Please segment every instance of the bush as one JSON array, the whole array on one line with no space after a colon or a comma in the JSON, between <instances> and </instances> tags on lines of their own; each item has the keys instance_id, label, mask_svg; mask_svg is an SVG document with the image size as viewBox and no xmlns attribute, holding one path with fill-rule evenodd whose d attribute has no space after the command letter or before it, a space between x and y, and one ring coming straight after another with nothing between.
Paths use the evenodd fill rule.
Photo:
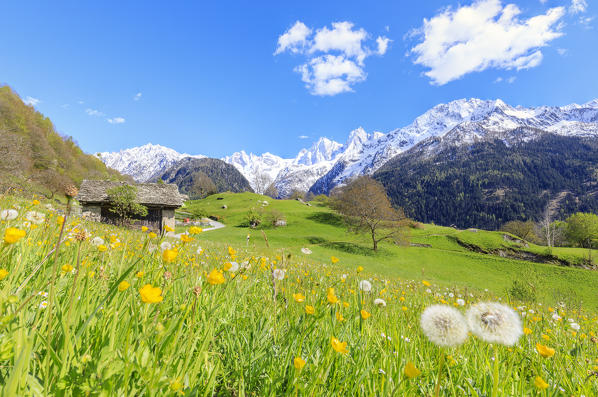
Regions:
<instances>
[{"instance_id":1,"label":"bush","mask_svg":"<svg viewBox=\"0 0 598 397\"><path fill-rule=\"evenodd\" d=\"M512 284L510 288L507 289L507 293L512 300L517 300L525 302L535 302L537 297L536 295L536 291L533 285L528 282L519 279L515 279Z\"/></svg>"},{"instance_id":2,"label":"bush","mask_svg":"<svg viewBox=\"0 0 598 397\"><path fill-rule=\"evenodd\" d=\"M262 222L263 217L262 213L261 213L254 208L252 208L247 212L246 217L246 225L252 228L255 228L261 224Z\"/></svg>"}]
</instances>

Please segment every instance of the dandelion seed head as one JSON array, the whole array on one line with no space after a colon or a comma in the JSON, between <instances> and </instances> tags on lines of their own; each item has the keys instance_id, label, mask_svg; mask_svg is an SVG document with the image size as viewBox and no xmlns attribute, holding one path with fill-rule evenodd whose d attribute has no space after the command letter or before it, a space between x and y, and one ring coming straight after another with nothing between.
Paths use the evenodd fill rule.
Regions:
<instances>
[{"instance_id":1,"label":"dandelion seed head","mask_svg":"<svg viewBox=\"0 0 598 397\"><path fill-rule=\"evenodd\" d=\"M367 280L361 280L359 283L359 287L362 291L366 292L370 292L372 288L372 284Z\"/></svg>"},{"instance_id":2,"label":"dandelion seed head","mask_svg":"<svg viewBox=\"0 0 598 397\"><path fill-rule=\"evenodd\" d=\"M466 315L468 325L471 332L478 337L488 343L495 343L510 346L515 345L523 333L521 321L518 314L511 308L503 304L492 302L483 302L471 306Z\"/></svg>"},{"instance_id":3,"label":"dandelion seed head","mask_svg":"<svg viewBox=\"0 0 598 397\"><path fill-rule=\"evenodd\" d=\"M442 347L450 347L462 344L467 339L468 331L465 319L461 313L456 309L452 307L444 305L434 305L427 308L422 314L420 324L425 335L433 343Z\"/></svg>"}]
</instances>

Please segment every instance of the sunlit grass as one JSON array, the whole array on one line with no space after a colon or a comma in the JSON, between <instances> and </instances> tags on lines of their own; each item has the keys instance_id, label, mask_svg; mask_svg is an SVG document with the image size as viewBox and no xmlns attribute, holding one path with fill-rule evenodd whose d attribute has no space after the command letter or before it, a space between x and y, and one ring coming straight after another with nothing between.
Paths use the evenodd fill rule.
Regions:
<instances>
[{"instance_id":1,"label":"sunlit grass","mask_svg":"<svg viewBox=\"0 0 598 397\"><path fill-rule=\"evenodd\" d=\"M16 208L17 218L0 222L0 238L12 227L25 232L24 236L0 244L0 376L0 384L5 395L384 395L433 395L436 380L440 378L440 395L489 395L493 387L493 357L499 357L498 395L597 395L598 387L597 317L592 310L577 310L566 306L526 305L472 289L431 282L420 278L406 279L382 275L367 265L356 264L337 252L338 263L297 254L288 258L289 250L276 249L256 251L239 243L207 242L202 234L190 236L188 243L165 238L72 219L65 226L65 238L59 250L54 300L48 295L54 266L52 252L59 234L59 213L41 203L7 197L0 199L0 209ZM492 346L472 336L460 347L445 348L446 362L438 378L440 350L427 339L418 325L422 311L432 304L446 304L464 312L472 303L501 300L515 308L522 317L525 333L514 347ZM30 210L45 215L39 225L24 219ZM49 306L53 309L52 323L48 324ZM90 234L81 239L82 229Z\"/></svg>"}]
</instances>

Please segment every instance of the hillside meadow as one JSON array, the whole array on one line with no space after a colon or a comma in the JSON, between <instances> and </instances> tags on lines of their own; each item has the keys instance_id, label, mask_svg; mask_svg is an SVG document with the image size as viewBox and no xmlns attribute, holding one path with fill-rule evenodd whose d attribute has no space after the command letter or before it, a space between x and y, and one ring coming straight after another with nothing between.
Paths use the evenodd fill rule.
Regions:
<instances>
[{"instance_id":1,"label":"hillside meadow","mask_svg":"<svg viewBox=\"0 0 598 397\"><path fill-rule=\"evenodd\" d=\"M209 232L192 229L181 239L166 238L147 231L133 231L67 217L47 203L7 196L1 198L0 244L0 386L3 395L170 395L188 396L303 395L442 395L453 396L538 395L589 396L598 394L597 320L594 307L508 301L498 288L484 291L485 281L465 278L466 269L456 272L458 262L479 266L487 256L470 256L424 229L411 237L431 242L437 237L440 244L417 264L415 247L395 248L384 246L381 253L366 260L365 243L356 237L343 247L311 244L312 255L295 253L305 237L301 234L290 236L295 218L298 222L308 211L328 213L321 208L306 207L304 212L288 212L288 232L266 231L271 249L260 246L254 231L246 247L246 229L232 227ZM499 301L512 307L522 324L507 324L517 337L513 344L501 340L490 345L473 330L451 346L439 347L431 329L420 327L421 312L433 305L465 314L487 301ZM295 226L312 236L328 229L334 237L340 228L320 220ZM451 283L448 270L441 267L442 251L459 280ZM382 260L396 254L411 258L395 262ZM63 225L64 231L57 256L54 251ZM290 209L298 203L280 202ZM512 262L521 268L527 263ZM456 325L463 332L464 322Z\"/></svg>"},{"instance_id":2,"label":"hillside meadow","mask_svg":"<svg viewBox=\"0 0 598 397\"><path fill-rule=\"evenodd\" d=\"M360 265L377 274L412 279L426 278L444 286L458 286L480 291L487 289L498 295L505 295L513 286L514 281L530 284L535 292L539 301L554 304L564 301L571 305L598 309L598 294L595 287L598 283L598 273L577 267L588 257L588 251L576 248L558 247L552 250L551 254L555 259L568 262L572 266L564 266L513 259L491 254L500 250L518 254L547 255L547 249L530 243L526 246L504 238L506 233L471 229L463 230L420 223L417 228L407 228L404 234L405 242L401 245L383 241L378 252L373 252L367 236L347 232L340 218L326 206L312 202L311 207L295 200L273 200L268 197L250 193L221 193L206 198L187 202L180 217L185 217L189 213L200 213L217 218L228 227L201 234L199 240L244 247L257 254L270 255L274 252L290 254L293 260L328 262L331 256L342 257L344 265ZM246 214L251 207L266 214L272 211L282 213L287 221L287 226L274 228L265 226L254 229L247 227ZM303 247L309 248L313 254L306 256L300 252ZM176 231L181 232L185 230L181 227ZM594 258L598 253L594 249Z\"/></svg>"}]
</instances>

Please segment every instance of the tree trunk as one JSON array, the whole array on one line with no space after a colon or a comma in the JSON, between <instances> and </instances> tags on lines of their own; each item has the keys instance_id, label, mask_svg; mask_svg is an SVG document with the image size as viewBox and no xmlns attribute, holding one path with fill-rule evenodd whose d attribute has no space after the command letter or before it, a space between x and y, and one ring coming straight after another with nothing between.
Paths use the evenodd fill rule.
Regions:
<instances>
[{"instance_id":1,"label":"tree trunk","mask_svg":"<svg viewBox=\"0 0 598 397\"><path fill-rule=\"evenodd\" d=\"M373 250L376 251L377 251L378 247L378 241L376 240L375 233L375 229L373 228L371 229L371 233L373 244Z\"/></svg>"}]
</instances>

